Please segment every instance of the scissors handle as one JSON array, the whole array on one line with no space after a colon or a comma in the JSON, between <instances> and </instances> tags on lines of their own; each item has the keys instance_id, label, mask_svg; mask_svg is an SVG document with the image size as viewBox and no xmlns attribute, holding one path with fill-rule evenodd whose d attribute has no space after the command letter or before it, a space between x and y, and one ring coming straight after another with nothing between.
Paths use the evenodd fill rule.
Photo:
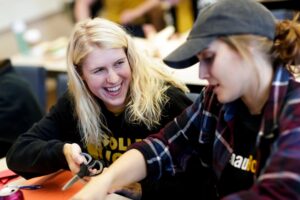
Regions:
<instances>
[{"instance_id":1,"label":"scissors handle","mask_svg":"<svg viewBox=\"0 0 300 200\"><path fill-rule=\"evenodd\" d=\"M104 168L104 162L101 160L95 160L87 167L90 169L97 169L97 171L93 173L90 173L89 177L90 176L95 176L101 173L102 173L102 172Z\"/></svg>"},{"instance_id":2,"label":"scissors handle","mask_svg":"<svg viewBox=\"0 0 300 200\"><path fill-rule=\"evenodd\" d=\"M79 153L87 160L83 162L87 165L93 160L91 155L87 153L81 152L83 153Z\"/></svg>"},{"instance_id":3,"label":"scissors handle","mask_svg":"<svg viewBox=\"0 0 300 200\"><path fill-rule=\"evenodd\" d=\"M86 177L84 176L89 176L90 175L90 171L89 170L88 165L87 165L83 163L80 165L80 170L77 174L78 177L81 178Z\"/></svg>"},{"instance_id":4,"label":"scissors handle","mask_svg":"<svg viewBox=\"0 0 300 200\"><path fill-rule=\"evenodd\" d=\"M105 165L104 161L100 160L94 160L90 154L82 152L81 155L85 157L86 161L87 162L83 162L80 166L80 172L78 174L79 177L81 178L85 176L94 176L99 174L102 173L103 170ZM96 169L96 172L92 172L89 170L93 170Z\"/></svg>"}]
</instances>

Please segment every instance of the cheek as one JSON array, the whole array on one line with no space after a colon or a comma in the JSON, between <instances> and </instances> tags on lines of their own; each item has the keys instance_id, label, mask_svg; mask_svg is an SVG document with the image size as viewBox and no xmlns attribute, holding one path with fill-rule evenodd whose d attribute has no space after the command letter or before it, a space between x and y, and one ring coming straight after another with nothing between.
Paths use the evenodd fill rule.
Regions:
<instances>
[{"instance_id":1,"label":"cheek","mask_svg":"<svg viewBox=\"0 0 300 200\"><path fill-rule=\"evenodd\" d=\"M234 57L233 59L229 59L232 57L227 57L229 58L220 59L216 60L216 61L211 69L211 73L221 84L230 85L240 84L240 79L244 72L239 68L241 68L239 63L235 62L234 61Z\"/></svg>"},{"instance_id":2,"label":"cheek","mask_svg":"<svg viewBox=\"0 0 300 200\"><path fill-rule=\"evenodd\" d=\"M238 90L236 90L237 88L222 87L221 92L219 92L217 96L218 100L222 103L228 103L233 101L239 98L240 96Z\"/></svg>"},{"instance_id":3,"label":"cheek","mask_svg":"<svg viewBox=\"0 0 300 200\"><path fill-rule=\"evenodd\" d=\"M86 85L93 94L96 95L97 91L101 88L103 84L103 79L102 81L101 77L88 77L90 78L86 79L85 80Z\"/></svg>"},{"instance_id":4,"label":"cheek","mask_svg":"<svg viewBox=\"0 0 300 200\"><path fill-rule=\"evenodd\" d=\"M123 77L129 81L130 83L132 76L131 70L130 66L126 67L122 72L122 77Z\"/></svg>"},{"instance_id":5,"label":"cheek","mask_svg":"<svg viewBox=\"0 0 300 200\"><path fill-rule=\"evenodd\" d=\"M236 82L239 82L237 81L232 81L230 85L227 85L230 87L227 87L227 98L228 102L234 101L242 96L243 91L242 87L243 88L242 84Z\"/></svg>"},{"instance_id":6,"label":"cheek","mask_svg":"<svg viewBox=\"0 0 300 200\"><path fill-rule=\"evenodd\" d=\"M128 71L126 75L129 82L131 82L132 76L131 71Z\"/></svg>"},{"instance_id":7,"label":"cheek","mask_svg":"<svg viewBox=\"0 0 300 200\"><path fill-rule=\"evenodd\" d=\"M239 81L241 81L240 77L236 75L237 74L233 72L229 73L228 71L221 74L219 74L218 81L220 85L219 84L218 100L223 103L227 103L233 101L237 99L241 96L242 86L243 84Z\"/></svg>"},{"instance_id":8,"label":"cheek","mask_svg":"<svg viewBox=\"0 0 300 200\"><path fill-rule=\"evenodd\" d=\"M226 64L217 62L214 62L214 63L209 70L208 70L211 75L216 79L219 81L217 82L223 82L223 80L226 80L228 75L228 70Z\"/></svg>"}]
</instances>

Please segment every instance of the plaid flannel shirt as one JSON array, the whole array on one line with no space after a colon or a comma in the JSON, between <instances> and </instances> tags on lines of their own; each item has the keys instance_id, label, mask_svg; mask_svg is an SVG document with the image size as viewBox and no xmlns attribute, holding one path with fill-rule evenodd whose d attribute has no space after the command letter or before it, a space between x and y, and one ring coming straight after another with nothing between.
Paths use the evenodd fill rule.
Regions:
<instances>
[{"instance_id":1,"label":"plaid flannel shirt","mask_svg":"<svg viewBox=\"0 0 300 200\"><path fill-rule=\"evenodd\" d=\"M289 199L300 199L300 85L284 67L278 67L275 73L269 97L264 108L262 120L259 132L257 137L256 148L259 166L257 175L253 185L250 189L238 192L222 198L224 200L255 199L276 199L280 200ZM148 137L140 143L136 143L131 147L139 150L144 156L146 160L148 177L152 177L159 178L163 173L168 172L174 174L176 171L175 165L180 165L183 169L188 158L193 151L197 152L204 165L212 168L218 180L226 164L228 164L232 151L233 140L232 127L234 117L235 103L222 104L218 102L216 96L212 91L212 87L207 87L201 92L200 96L195 103L186 109L181 115L177 117L158 133Z\"/></svg>"}]
</instances>

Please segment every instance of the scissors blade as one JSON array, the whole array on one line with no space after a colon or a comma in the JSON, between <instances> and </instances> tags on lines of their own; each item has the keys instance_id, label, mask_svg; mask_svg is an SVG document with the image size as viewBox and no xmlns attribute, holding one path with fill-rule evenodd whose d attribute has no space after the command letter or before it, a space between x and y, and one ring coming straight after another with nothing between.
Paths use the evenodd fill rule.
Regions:
<instances>
[{"instance_id":1,"label":"scissors blade","mask_svg":"<svg viewBox=\"0 0 300 200\"><path fill-rule=\"evenodd\" d=\"M62 187L62 191L64 191L71 187L71 186L79 180L80 180L80 177L78 175L74 175L76 176L72 176L74 177L71 179Z\"/></svg>"}]
</instances>

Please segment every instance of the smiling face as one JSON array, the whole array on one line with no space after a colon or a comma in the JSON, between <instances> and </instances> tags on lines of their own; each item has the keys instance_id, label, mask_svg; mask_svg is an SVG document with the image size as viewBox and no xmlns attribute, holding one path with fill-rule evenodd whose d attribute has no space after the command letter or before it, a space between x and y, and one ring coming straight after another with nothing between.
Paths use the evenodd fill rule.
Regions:
<instances>
[{"instance_id":1,"label":"smiling face","mask_svg":"<svg viewBox=\"0 0 300 200\"><path fill-rule=\"evenodd\" d=\"M199 77L202 79L206 79L209 83L209 84L214 86L214 92L217 96L218 100L222 103L227 103L235 100L241 97L246 93L250 86L251 82L251 76L253 73L250 67L245 67L245 62L237 52L232 49L225 43L220 40L216 40L206 49L199 53L197 56L200 62L199 69Z\"/></svg>"},{"instance_id":2,"label":"smiling face","mask_svg":"<svg viewBox=\"0 0 300 200\"><path fill-rule=\"evenodd\" d=\"M102 100L107 109L114 113L118 113L124 110L126 103L126 99L130 84L131 80L131 71L129 63L126 55L123 49L103 49L95 47L93 51L88 55L83 63L82 68L82 76L87 85L92 93L100 99Z\"/></svg>"}]
</instances>

